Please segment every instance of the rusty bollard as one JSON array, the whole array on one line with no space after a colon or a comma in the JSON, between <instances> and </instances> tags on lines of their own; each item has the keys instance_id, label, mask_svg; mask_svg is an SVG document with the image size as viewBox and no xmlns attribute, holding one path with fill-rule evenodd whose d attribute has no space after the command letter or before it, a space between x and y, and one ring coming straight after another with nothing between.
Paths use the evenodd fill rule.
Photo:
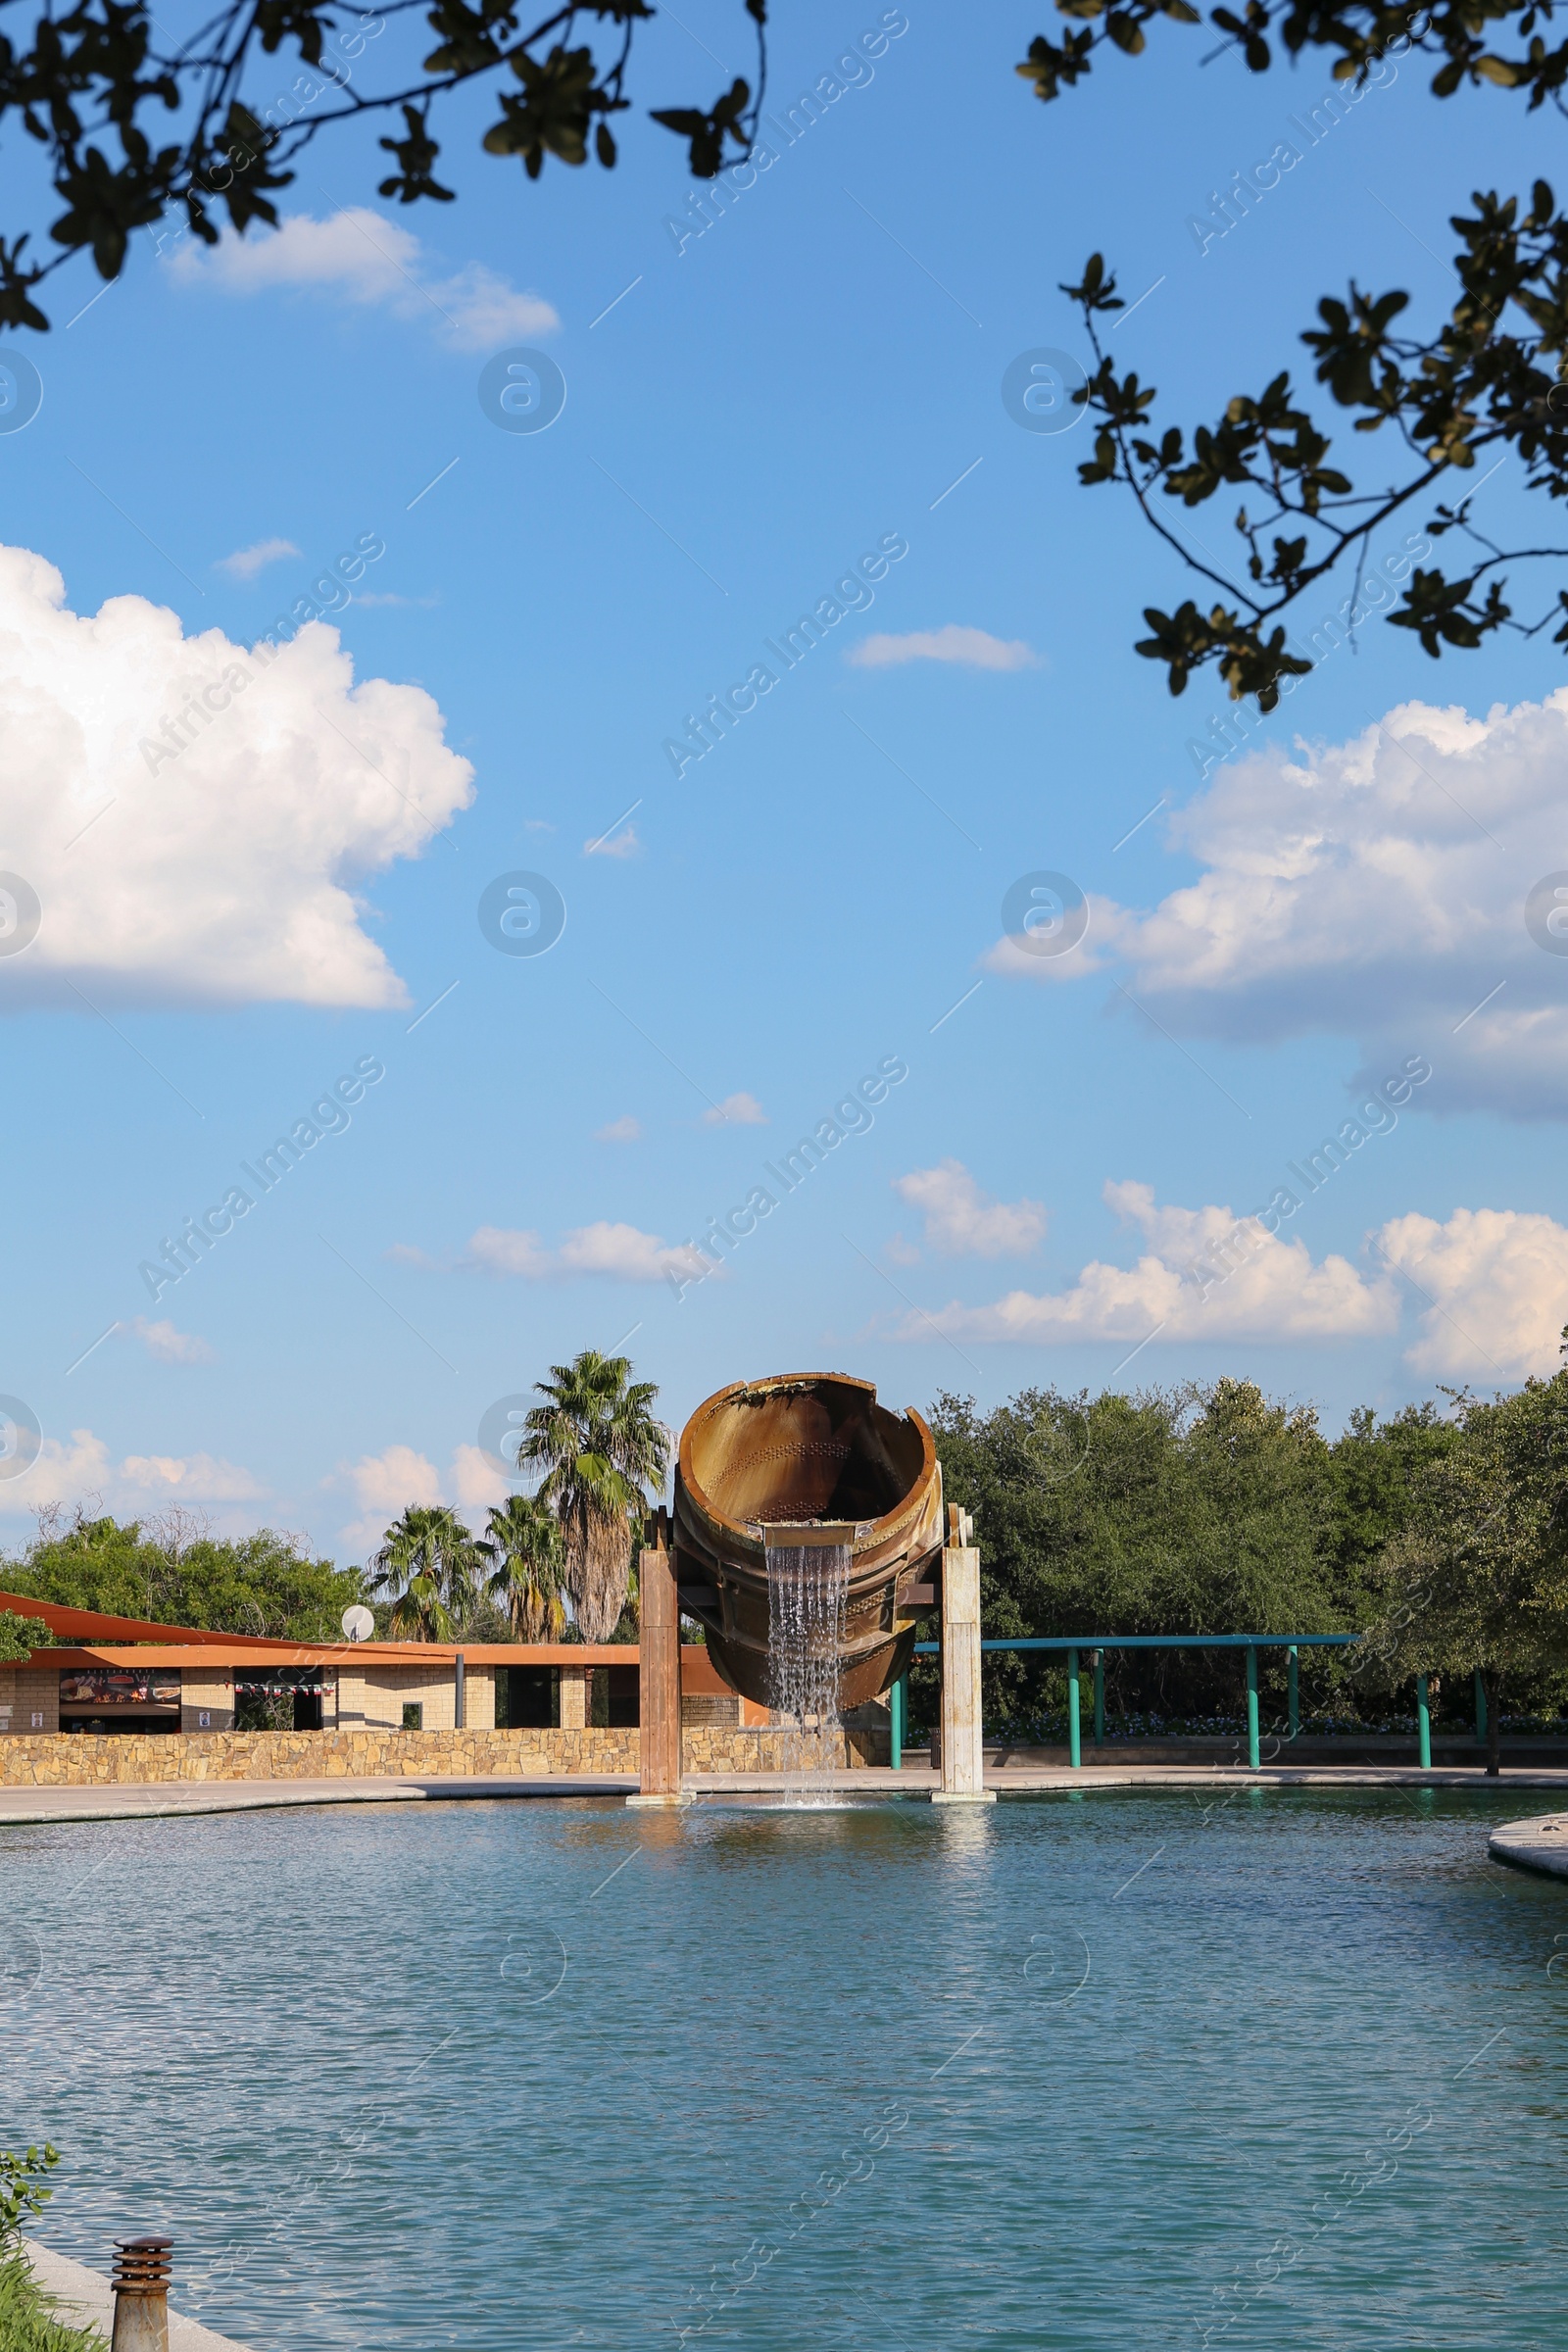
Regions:
<instances>
[{"instance_id":1,"label":"rusty bollard","mask_svg":"<svg viewBox=\"0 0 1568 2352\"><path fill-rule=\"evenodd\" d=\"M172 2238L149 2236L118 2244L112 2278L115 2294L112 2352L169 2352L168 2294L172 2265Z\"/></svg>"}]
</instances>

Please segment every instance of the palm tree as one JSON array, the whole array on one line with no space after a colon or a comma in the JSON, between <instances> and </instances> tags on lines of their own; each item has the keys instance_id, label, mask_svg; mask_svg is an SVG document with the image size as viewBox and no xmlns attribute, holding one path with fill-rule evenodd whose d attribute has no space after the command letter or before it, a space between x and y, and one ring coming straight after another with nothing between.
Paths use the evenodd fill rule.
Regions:
<instances>
[{"instance_id":1,"label":"palm tree","mask_svg":"<svg viewBox=\"0 0 1568 2352\"><path fill-rule=\"evenodd\" d=\"M478 1547L494 1565L486 1587L489 1595L507 1608L514 1638L527 1642L564 1638L566 1620L563 1590L564 1548L560 1526L552 1510L535 1496L513 1494L503 1506L489 1509L485 1538Z\"/></svg>"},{"instance_id":2,"label":"palm tree","mask_svg":"<svg viewBox=\"0 0 1568 2352\"><path fill-rule=\"evenodd\" d=\"M630 1359L585 1349L568 1365L552 1366L552 1380L535 1385L545 1401L527 1413L518 1460L547 1465L538 1498L553 1510L564 1540L565 1583L582 1638L589 1642L610 1640L627 1593L632 1529L662 1486L669 1450L667 1434L652 1414L656 1385L630 1382Z\"/></svg>"},{"instance_id":3,"label":"palm tree","mask_svg":"<svg viewBox=\"0 0 1568 2352\"><path fill-rule=\"evenodd\" d=\"M450 1641L469 1602L483 1560L479 1545L458 1514L447 1506L410 1506L386 1533L383 1544L368 1564L368 1587L372 1592L393 1592L390 1629L394 1635L421 1641Z\"/></svg>"}]
</instances>

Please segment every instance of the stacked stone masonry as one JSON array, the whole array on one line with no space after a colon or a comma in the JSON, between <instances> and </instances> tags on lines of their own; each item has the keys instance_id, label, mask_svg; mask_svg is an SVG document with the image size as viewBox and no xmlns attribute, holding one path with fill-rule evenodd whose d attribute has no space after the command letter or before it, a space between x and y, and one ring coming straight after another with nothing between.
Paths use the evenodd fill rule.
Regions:
<instances>
[{"instance_id":1,"label":"stacked stone masonry","mask_svg":"<svg viewBox=\"0 0 1568 2352\"><path fill-rule=\"evenodd\" d=\"M636 1775L639 1768L639 1734L635 1729L496 1730L425 1729L416 1733L377 1729L311 1733L212 1731L195 1733L82 1735L18 1733L0 1740L0 1784L43 1786L142 1785L168 1782L397 1777L463 1777ZM784 1735L766 1729L688 1729L683 1736L683 1769L695 1773L773 1772L785 1769ZM854 1767L888 1762L886 1735L851 1730L838 1762Z\"/></svg>"}]
</instances>

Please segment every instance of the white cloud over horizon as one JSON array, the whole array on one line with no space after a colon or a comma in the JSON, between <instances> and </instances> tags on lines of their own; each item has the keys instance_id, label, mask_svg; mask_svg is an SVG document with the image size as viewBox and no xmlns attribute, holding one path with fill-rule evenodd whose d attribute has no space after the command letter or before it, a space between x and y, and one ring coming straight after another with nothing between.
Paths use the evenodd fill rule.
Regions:
<instances>
[{"instance_id":1,"label":"white cloud over horizon","mask_svg":"<svg viewBox=\"0 0 1568 2352\"><path fill-rule=\"evenodd\" d=\"M1413 1370L1428 1376L1473 1378L1491 1371L1507 1380L1558 1370L1561 1333L1568 1320L1568 1229L1543 1213L1459 1208L1445 1224L1415 1212L1386 1223L1376 1238L1380 1252L1431 1301L1419 1316L1420 1337L1404 1357Z\"/></svg>"},{"instance_id":2,"label":"white cloud over horizon","mask_svg":"<svg viewBox=\"0 0 1568 2352\"><path fill-rule=\"evenodd\" d=\"M561 323L553 305L536 294L519 290L480 263L470 263L448 276L431 270L419 238L402 224L366 206L344 208L318 220L307 212L283 217L275 230L258 224L244 237L228 229L214 248L181 242L171 263L176 278L188 286L210 286L239 297L280 288L304 288L333 294L364 307L382 307L398 317L428 321L454 346L474 350L492 348L517 338L549 334Z\"/></svg>"},{"instance_id":3,"label":"white cloud over horizon","mask_svg":"<svg viewBox=\"0 0 1568 2352\"><path fill-rule=\"evenodd\" d=\"M923 1214L925 1245L942 1254L992 1257L1027 1254L1037 1247L1046 1230L1047 1214L1044 1204L1025 1199L1008 1205L987 1195L959 1160L949 1157L930 1169L915 1171L892 1180L893 1191Z\"/></svg>"},{"instance_id":4,"label":"white cloud over horizon","mask_svg":"<svg viewBox=\"0 0 1568 2352\"><path fill-rule=\"evenodd\" d=\"M1126 1341L1259 1338L1314 1340L1383 1333L1396 1326L1398 1305L1389 1275L1366 1279L1343 1256L1331 1255L1314 1265L1304 1241L1269 1235L1249 1219L1247 1241L1229 1277L1204 1287L1190 1272L1195 1262L1228 1242L1242 1222L1228 1206L1157 1206L1152 1185L1111 1180L1102 1189L1108 1206L1141 1233L1145 1251L1131 1269L1091 1260L1064 1293L1039 1295L1018 1289L988 1304L970 1307L956 1300L933 1314L906 1317L895 1335L908 1342L940 1336L970 1342Z\"/></svg>"},{"instance_id":5,"label":"white cloud over horizon","mask_svg":"<svg viewBox=\"0 0 1568 2352\"><path fill-rule=\"evenodd\" d=\"M81 996L223 1004L286 1001L320 1005L390 1007L408 1002L404 985L363 923L366 878L422 851L473 797L470 764L445 746L443 713L423 689L371 677L355 684L353 663L330 624L311 621L272 659L246 651L215 627L186 637L178 615L134 594L112 598L93 615L73 612L56 567L24 549L0 548L0 710L7 741L6 866L24 876L42 906L36 937L0 963L0 985L11 1004L47 999L82 1010Z\"/></svg>"},{"instance_id":6,"label":"white cloud over horizon","mask_svg":"<svg viewBox=\"0 0 1568 2352\"><path fill-rule=\"evenodd\" d=\"M671 1273L698 1277L716 1270L692 1244L671 1245L625 1222L598 1221L565 1234L557 1250L546 1249L537 1232L484 1227L477 1230L467 1244L467 1262L494 1274L531 1280L546 1280L587 1275L637 1283L659 1282Z\"/></svg>"},{"instance_id":7,"label":"white cloud over horizon","mask_svg":"<svg viewBox=\"0 0 1568 2352\"><path fill-rule=\"evenodd\" d=\"M1041 658L1024 640L1004 641L977 627L951 623L935 629L897 633L877 632L864 637L849 650L845 659L850 665L865 668L898 666L916 662L930 662L999 672L1013 671L1041 666Z\"/></svg>"},{"instance_id":8,"label":"white cloud over horizon","mask_svg":"<svg viewBox=\"0 0 1568 2352\"><path fill-rule=\"evenodd\" d=\"M377 1454L365 1455L352 1464L342 1464L328 1485L349 1487L359 1514L339 1530L338 1542L346 1553L364 1562L380 1546L388 1527L410 1506L451 1504L475 1532L482 1528L488 1507L502 1503L509 1490L506 1482L476 1445L461 1444L455 1447L445 1476L420 1450L405 1443L393 1443Z\"/></svg>"},{"instance_id":9,"label":"white cloud over horizon","mask_svg":"<svg viewBox=\"0 0 1568 2352\"><path fill-rule=\"evenodd\" d=\"M1404 1364L1423 1376L1506 1384L1559 1370L1561 1334L1568 1321L1568 1228L1543 1213L1457 1207L1446 1222L1415 1212L1390 1219L1366 1237L1366 1271L1334 1251L1314 1261L1305 1237L1217 1204L1194 1208L1158 1204L1151 1184L1110 1180L1102 1188L1108 1207L1141 1236L1142 1252L1131 1268L1092 1259L1065 1290L1041 1295L1018 1289L982 1305L959 1302L904 1317L892 1336L909 1344L943 1337L971 1344L1265 1342L1343 1342L1396 1333L1404 1313L1414 1311L1416 1335L1403 1351Z\"/></svg>"},{"instance_id":10,"label":"white cloud over horizon","mask_svg":"<svg viewBox=\"0 0 1568 2352\"><path fill-rule=\"evenodd\" d=\"M1408 702L1344 744L1261 751L1221 767L1188 805L1166 819L1170 846L1197 860L1201 872L1144 912L1093 897L1089 943L1068 956L1034 956L1004 939L983 959L996 972L1058 984L1097 969L1112 952L1131 967L1133 990L1173 1033L1263 1045L1320 1032L1353 1037L1361 1054L1360 1079L1374 1084L1413 1050L1429 1055L1436 1076L1421 1100L1427 1109L1486 1108L1520 1117L1568 1116L1568 1017L1563 957L1542 949L1525 925L1525 901L1535 884L1568 866L1560 779L1568 757L1568 686L1544 699L1471 717L1463 709Z\"/></svg>"},{"instance_id":11,"label":"white cloud over horizon","mask_svg":"<svg viewBox=\"0 0 1568 2352\"><path fill-rule=\"evenodd\" d=\"M199 1451L190 1455L127 1454L116 1462L106 1442L82 1426L64 1440L45 1434L37 1457L24 1474L0 1483L0 1516L15 1519L30 1517L51 1503L71 1511L79 1505L122 1519L139 1517L172 1504L200 1506L255 1501L268 1492L248 1470L224 1458Z\"/></svg>"}]
</instances>

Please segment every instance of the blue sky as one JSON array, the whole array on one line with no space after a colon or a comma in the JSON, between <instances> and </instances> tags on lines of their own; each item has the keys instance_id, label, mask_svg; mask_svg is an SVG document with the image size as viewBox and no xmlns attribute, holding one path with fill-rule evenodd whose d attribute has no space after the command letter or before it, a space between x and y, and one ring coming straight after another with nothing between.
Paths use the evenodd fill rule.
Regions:
<instances>
[{"instance_id":1,"label":"blue sky","mask_svg":"<svg viewBox=\"0 0 1568 2352\"><path fill-rule=\"evenodd\" d=\"M373 130L318 143L283 199L284 234L204 261L169 231L141 238L122 283L62 274L49 337L11 337L43 374L41 412L0 447L6 558L0 658L15 796L0 861L39 895L38 936L0 968L13 1120L3 1390L37 1416L43 1451L0 1495L12 1538L50 1497L287 1525L354 1557L404 1501L441 1494L476 1510L500 1483L478 1447L483 1414L581 1347L624 1344L675 1425L713 1387L769 1370L839 1366L874 1377L890 1401L1244 1373L1325 1413L1550 1369L1568 1306L1568 1244L1553 1175L1568 1089L1560 960L1525 931L1526 895L1568 858L1557 804L1567 679L1546 635L1431 663L1410 635L1368 621L1223 763L1194 754L1229 707L1205 678L1178 702L1133 647L1143 608L1194 590L1114 491L1077 485L1087 435L1020 430L1000 389L1018 354L1082 346L1059 284L1102 247L1133 303L1113 342L1185 424L1291 364L1320 293L1401 284L1423 328L1451 301L1446 218L1476 185L1519 189L1553 161L1548 126L1492 90L1437 106L1408 67L1372 91L1223 239L1194 234L1213 189L1271 151L1328 85L1316 63L1256 77L1171 28L1048 109L1010 72L1045 14L1003 6L974 21L911 6L880 57L697 236L679 142L630 119L616 171L522 172L478 154L482 95L446 117L450 207L382 206ZM641 105L681 102L746 67L738 10L700 1L651 28L635 66ZM865 590L700 762L663 748L866 558ZM771 49L779 115L884 14L809 4L782 12ZM1007 948L1003 899L1034 874L1066 874L1089 901L1088 935L1060 957ZM485 364L519 346L550 355L566 400L546 431L501 431L478 398ZM566 918L546 954L500 954L477 919L486 886L517 871L545 876ZM143 1275L183 1222L248 1188L254 1200L175 1282ZM270 667L247 649L342 558L331 611ZM176 701L238 662L246 682L174 758ZM1479 495L1486 528L1539 533L1509 459ZM302 1120L323 1131L267 1191L241 1171ZM1388 1084L1317 1189L1288 1174ZM825 1121L840 1135L793 1191L767 1169ZM774 1205L720 1247L710 1225L760 1189ZM1284 1187L1298 1208L1227 1240ZM1231 509L1217 500L1192 519L1221 549Z\"/></svg>"}]
</instances>

